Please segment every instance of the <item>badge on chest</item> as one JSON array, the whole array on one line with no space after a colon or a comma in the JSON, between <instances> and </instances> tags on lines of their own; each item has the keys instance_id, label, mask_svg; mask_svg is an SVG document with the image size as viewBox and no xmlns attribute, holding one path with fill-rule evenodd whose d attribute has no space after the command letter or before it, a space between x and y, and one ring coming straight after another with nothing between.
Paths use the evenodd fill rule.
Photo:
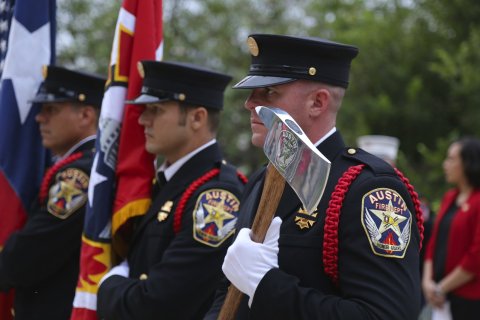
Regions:
<instances>
[{"instance_id":1,"label":"badge on chest","mask_svg":"<svg viewBox=\"0 0 480 320\"><path fill-rule=\"evenodd\" d=\"M318 214L318 210L316 210L311 214L309 214L302 206L296 213L295 218L295 222L300 229L308 229L313 226L313 225L316 221L317 216Z\"/></svg>"},{"instance_id":2,"label":"badge on chest","mask_svg":"<svg viewBox=\"0 0 480 320\"><path fill-rule=\"evenodd\" d=\"M173 201L167 201L161 208L159 212L157 214L157 219L160 223L161 222L165 221L168 217L172 209L173 205Z\"/></svg>"}]
</instances>

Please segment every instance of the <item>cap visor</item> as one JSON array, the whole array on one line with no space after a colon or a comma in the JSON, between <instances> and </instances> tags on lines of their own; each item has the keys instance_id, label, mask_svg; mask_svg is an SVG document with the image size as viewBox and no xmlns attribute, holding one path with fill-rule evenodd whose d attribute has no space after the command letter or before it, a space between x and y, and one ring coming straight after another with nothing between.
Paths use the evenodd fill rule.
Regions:
<instances>
[{"instance_id":1,"label":"cap visor","mask_svg":"<svg viewBox=\"0 0 480 320\"><path fill-rule=\"evenodd\" d=\"M163 102L168 100L170 99L164 98L160 98L158 97L145 94L143 94L132 100L127 100L126 103L131 104L147 104Z\"/></svg>"},{"instance_id":2,"label":"cap visor","mask_svg":"<svg viewBox=\"0 0 480 320\"><path fill-rule=\"evenodd\" d=\"M263 76L251 75L247 76L239 82L232 87L235 89L249 89L277 85L295 81L298 79L290 78L277 77L267 76Z\"/></svg>"}]
</instances>

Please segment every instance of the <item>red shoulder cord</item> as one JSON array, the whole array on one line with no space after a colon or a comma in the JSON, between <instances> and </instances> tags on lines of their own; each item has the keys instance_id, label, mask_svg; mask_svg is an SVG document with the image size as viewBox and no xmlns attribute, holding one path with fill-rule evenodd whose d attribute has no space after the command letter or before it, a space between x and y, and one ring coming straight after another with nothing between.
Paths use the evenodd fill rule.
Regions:
<instances>
[{"instance_id":1,"label":"red shoulder cord","mask_svg":"<svg viewBox=\"0 0 480 320\"><path fill-rule=\"evenodd\" d=\"M71 163L77 160L83 156L83 152L77 152L58 162L53 166L49 168L44 176L44 177L41 184L39 196L39 200L40 204L43 204L47 197L48 196L49 186L53 177L62 167Z\"/></svg>"},{"instance_id":2,"label":"red shoulder cord","mask_svg":"<svg viewBox=\"0 0 480 320\"><path fill-rule=\"evenodd\" d=\"M182 219L184 212L185 207L187 203L195 191L201 186L207 182L212 179L220 173L220 169L216 168L209 171L205 174L193 182L182 195L179 202L174 214L173 227L175 235L180 231ZM245 175L237 171L237 175L241 181L245 184L248 180Z\"/></svg>"},{"instance_id":3,"label":"red shoulder cord","mask_svg":"<svg viewBox=\"0 0 480 320\"><path fill-rule=\"evenodd\" d=\"M336 286L338 282L338 229L340 210L343 204L346 192L347 192L351 184L363 169L364 165L362 163L361 165L353 166L346 171L339 180L331 196L328 207L326 211L326 217L324 227L323 259L324 271Z\"/></svg>"},{"instance_id":4,"label":"red shoulder cord","mask_svg":"<svg viewBox=\"0 0 480 320\"><path fill-rule=\"evenodd\" d=\"M326 218L324 228L323 259L324 267L324 271L330 278L335 285L338 285L338 229L340 210L342 207L346 192L347 192L351 184L356 178L364 167L364 164L350 167L342 176L339 180L331 197L326 213ZM421 249L424 229L422 212L418 195L409 181L397 168L394 168L396 173L402 181L405 184L415 206L417 225L420 235L420 245L419 249Z\"/></svg>"},{"instance_id":5,"label":"red shoulder cord","mask_svg":"<svg viewBox=\"0 0 480 320\"><path fill-rule=\"evenodd\" d=\"M415 207L416 215L417 225L420 235L420 243L419 250L421 250L424 237L424 226L423 211L421 207L421 203L419 199L418 194L414 189L413 185L410 184L409 179L405 177L401 171L396 168L394 168L397 174L406 186L409 192Z\"/></svg>"}]
</instances>

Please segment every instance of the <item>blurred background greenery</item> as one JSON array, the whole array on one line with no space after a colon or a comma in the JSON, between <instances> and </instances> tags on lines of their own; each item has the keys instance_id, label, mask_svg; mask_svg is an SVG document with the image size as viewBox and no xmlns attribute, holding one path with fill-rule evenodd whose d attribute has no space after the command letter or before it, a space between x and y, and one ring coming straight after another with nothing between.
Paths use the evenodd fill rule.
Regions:
<instances>
[{"instance_id":1,"label":"blurred background greenery","mask_svg":"<svg viewBox=\"0 0 480 320\"><path fill-rule=\"evenodd\" d=\"M250 59L245 41L249 33L274 33L325 38L358 46L361 54L353 61L350 85L337 124L349 145L356 146L356 137L366 134L384 134L398 137L400 141L398 166L410 179L418 191L430 201L434 210L438 207L441 195L448 188L443 177L442 164L449 142L459 136L470 135L480 136L480 0L325 0L321 1L289 0L164 0L164 60L186 61L206 66L231 74L237 82L247 73ZM106 74L116 21L121 0L58 0L57 63L90 71ZM249 116L242 106L248 92L229 89L218 139L224 148L227 159L249 173L266 161L261 150L251 146Z\"/></svg>"}]
</instances>

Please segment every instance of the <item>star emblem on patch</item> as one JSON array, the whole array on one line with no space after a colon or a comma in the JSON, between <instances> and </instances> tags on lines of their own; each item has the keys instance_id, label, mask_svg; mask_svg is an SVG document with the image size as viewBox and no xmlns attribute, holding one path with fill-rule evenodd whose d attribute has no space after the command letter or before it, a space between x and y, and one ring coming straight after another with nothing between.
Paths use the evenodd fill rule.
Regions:
<instances>
[{"instance_id":1,"label":"star emblem on patch","mask_svg":"<svg viewBox=\"0 0 480 320\"><path fill-rule=\"evenodd\" d=\"M363 226L370 244L372 250L374 254L387 257L399 258L403 258L410 241L411 233L412 215L404 200L398 192L392 189L386 188L377 188L365 194L362 199L362 213L361 217Z\"/></svg>"},{"instance_id":2,"label":"star emblem on patch","mask_svg":"<svg viewBox=\"0 0 480 320\"><path fill-rule=\"evenodd\" d=\"M217 247L225 241L230 236L235 232L235 225L237 221L240 202L234 194L224 189L210 189L200 194L197 201L193 214L194 227L193 234L194 239L202 243L213 247Z\"/></svg>"},{"instance_id":3,"label":"star emblem on patch","mask_svg":"<svg viewBox=\"0 0 480 320\"><path fill-rule=\"evenodd\" d=\"M56 180L49 191L49 198L47 204L48 212L61 219L66 219L87 201L87 194L89 179L88 175L79 169L73 168L68 168L61 172L56 176Z\"/></svg>"}]
</instances>

